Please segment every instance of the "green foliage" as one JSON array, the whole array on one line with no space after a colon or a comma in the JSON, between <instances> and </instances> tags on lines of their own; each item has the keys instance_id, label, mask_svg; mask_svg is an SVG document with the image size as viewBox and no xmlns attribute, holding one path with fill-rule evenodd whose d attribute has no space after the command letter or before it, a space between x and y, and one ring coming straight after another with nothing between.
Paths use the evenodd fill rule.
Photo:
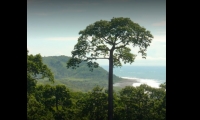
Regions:
<instances>
[{"instance_id":1,"label":"green foliage","mask_svg":"<svg viewBox=\"0 0 200 120\"><path fill-rule=\"evenodd\" d=\"M37 101L34 97L35 96L30 95L28 98L27 105L27 119L30 120L41 120L39 119L46 120L54 120L53 114L49 111L45 109L45 106L41 103Z\"/></svg>"},{"instance_id":2,"label":"green foliage","mask_svg":"<svg viewBox=\"0 0 200 120\"><path fill-rule=\"evenodd\" d=\"M88 62L88 66L92 72L93 68L98 68L98 63L94 62L94 60L99 59L110 59L112 52L113 54L113 67L116 66L121 66L121 64L122 60L125 64L134 62L136 55L132 54L131 50L128 46L128 45L132 45L134 47L139 47L139 51L137 52L141 53L143 58L146 58L146 51L148 46L150 46L151 41L153 37L150 32L143 27L142 27L138 24L133 22L130 18L125 18L121 17L117 18L113 18L109 21L104 20L96 21L95 23L88 25L85 29L80 31L79 34L81 35L78 39L78 43L74 46L74 50L72 52L72 57L67 63L67 68L71 67L74 69L79 66L80 63L84 61ZM88 38L91 37L91 39Z\"/></svg>"},{"instance_id":3,"label":"green foliage","mask_svg":"<svg viewBox=\"0 0 200 120\"><path fill-rule=\"evenodd\" d=\"M60 105L66 107L70 107L72 103L70 99L70 97L69 90L67 89L65 85L59 85L55 86L55 92L56 106L57 111L58 109L58 105Z\"/></svg>"},{"instance_id":4,"label":"green foliage","mask_svg":"<svg viewBox=\"0 0 200 120\"><path fill-rule=\"evenodd\" d=\"M94 87L92 90L86 93L80 92L73 92L68 89L62 85L50 86L52 85L37 85L35 90L33 94L29 95L27 93L27 119L30 120L40 119L49 120L107 120L107 107L108 91L99 86ZM153 88L145 84L138 87L127 86L118 92L114 92L114 120L135 120L137 119L142 120L162 120L166 119L166 93L165 89L161 88ZM58 110L56 107L56 98L58 101Z\"/></svg>"},{"instance_id":5,"label":"green foliage","mask_svg":"<svg viewBox=\"0 0 200 120\"><path fill-rule=\"evenodd\" d=\"M72 103L70 99L70 95L69 91L66 87L65 85L61 85L51 86L47 84L48 85L38 85L36 88L35 94L34 94L36 99L43 104L44 104L45 108L51 111L55 111L53 108L56 107L56 111L60 110L58 108L58 106L62 106L61 110L62 109L68 107L70 107Z\"/></svg>"},{"instance_id":6,"label":"green foliage","mask_svg":"<svg viewBox=\"0 0 200 120\"><path fill-rule=\"evenodd\" d=\"M38 77L44 78L48 78L50 80L48 81L54 82L54 77L51 71L47 66L48 65L43 64L41 55L40 54L34 55L28 55L28 49L27 52L27 90L28 94L33 92L36 85L36 79L38 79Z\"/></svg>"},{"instance_id":7,"label":"green foliage","mask_svg":"<svg viewBox=\"0 0 200 120\"><path fill-rule=\"evenodd\" d=\"M56 111L54 115L55 119L56 120L71 120L68 115L68 114L67 110L63 109Z\"/></svg>"},{"instance_id":8,"label":"green foliage","mask_svg":"<svg viewBox=\"0 0 200 120\"><path fill-rule=\"evenodd\" d=\"M87 97L79 99L76 104L81 111L80 110L80 115L84 117L86 117L90 120L106 120L107 118L107 95L104 91L103 93L103 88L101 88L98 86L96 86L92 91L88 93Z\"/></svg>"},{"instance_id":9,"label":"green foliage","mask_svg":"<svg viewBox=\"0 0 200 120\"><path fill-rule=\"evenodd\" d=\"M115 113L114 117L118 120L124 119L125 120L133 120L137 119L144 120L153 120L151 119L158 120L162 120L166 118L165 114L166 110L166 105L165 107L166 101L166 93L164 89L160 88L153 88L147 85L144 84L138 87L126 87L120 91L120 95L119 96L120 100L117 102L119 103L116 109L115 108Z\"/></svg>"},{"instance_id":10,"label":"green foliage","mask_svg":"<svg viewBox=\"0 0 200 120\"><path fill-rule=\"evenodd\" d=\"M32 92L36 89L35 88L37 81L33 78L32 78L30 74L27 74L27 93L29 94L30 93L34 93Z\"/></svg>"},{"instance_id":11,"label":"green foliage","mask_svg":"<svg viewBox=\"0 0 200 120\"><path fill-rule=\"evenodd\" d=\"M33 54L29 55L28 54L27 52L27 74L30 75L35 78L39 76L37 75L42 75L41 79L42 78L45 78L46 77L50 79L48 80L53 82L54 78L54 77L50 69L44 64L43 64L41 55L40 54L32 55Z\"/></svg>"},{"instance_id":12,"label":"green foliage","mask_svg":"<svg viewBox=\"0 0 200 120\"><path fill-rule=\"evenodd\" d=\"M162 84L161 83L159 87L164 88L162 89L166 89L166 82Z\"/></svg>"}]
</instances>

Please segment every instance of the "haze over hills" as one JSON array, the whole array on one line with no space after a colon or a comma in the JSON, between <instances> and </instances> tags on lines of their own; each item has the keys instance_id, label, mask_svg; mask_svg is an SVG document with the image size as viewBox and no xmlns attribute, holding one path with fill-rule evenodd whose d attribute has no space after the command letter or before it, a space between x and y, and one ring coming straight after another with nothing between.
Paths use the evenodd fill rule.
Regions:
<instances>
[{"instance_id":1,"label":"haze over hills","mask_svg":"<svg viewBox=\"0 0 200 120\"><path fill-rule=\"evenodd\" d=\"M88 91L92 89L95 85L99 85L99 86L107 88L108 84L108 73L106 70L99 66L98 68L94 68L93 72L89 71L89 69L86 63L81 63L78 69L70 69L72 68L67 69L66 64L70 57L66 56L49 56L47 57L43 57L43 63L47 65L50 68L54 75L55 79L55 84L64 84L69 88L76 91ZM120 81L123 80L115 75L113 75L113 83L115 83ZM48 83L48 81L42 80L38 80L39 82L37 83L42 84Z\"/></svg>"}]
</instances>

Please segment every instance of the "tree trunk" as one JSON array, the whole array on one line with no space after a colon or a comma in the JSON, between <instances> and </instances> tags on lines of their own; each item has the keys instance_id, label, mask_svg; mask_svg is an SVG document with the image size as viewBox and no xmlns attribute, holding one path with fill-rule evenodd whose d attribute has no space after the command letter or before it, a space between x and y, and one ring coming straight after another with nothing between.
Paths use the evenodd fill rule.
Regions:
<instances>
[{"instance_id":1,"label":"tree trunk","mask_svg":"<svg viewBox=\"0 0 200 120\"><path fill-rule=\"evenodd\" d=\"M113 118L113 49L110 50L109 66L109 77L108 92L108 120L112 120Z\"/></svg>"},{"instance_id":2,"label":"tree trunk","mask_svg":"<svg viewBox=\"0 0 200 120\"><path fill-rule=\"evenodd\" d=\"M56 109L58 112L58 96L56 96Z\"/></svg>"}]
</instances>

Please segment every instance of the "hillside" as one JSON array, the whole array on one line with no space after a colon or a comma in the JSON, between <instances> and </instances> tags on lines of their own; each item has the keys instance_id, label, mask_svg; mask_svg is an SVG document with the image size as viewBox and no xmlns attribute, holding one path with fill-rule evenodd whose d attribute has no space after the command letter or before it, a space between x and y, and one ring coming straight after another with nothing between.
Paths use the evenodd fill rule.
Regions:
<instances>
[{"instance_id":1,"label":"hillside","mask_svg":"<svg viewBox=\"0 0 200 120\"><path fill-rule=\"evenodd\" d=\"M89 71L89 69L86 63L81 63L78 69L67 69L66 64L70 57L64 56L50 56L48 57L43 57L43 63L47 65L52 71L54 75L56 81L55 84L65 84L65 85L73 90L80 91L87 91L92 89L95 85L99 85L103 87L107 88L108 84L108 72L101 67L97 68L94 69L93 72ZM115 75L113 75L113 83L123 80ZM48 83L48 82L44 80L41 80L37 83L41 84Z\"/></svg>"}]
</instances>

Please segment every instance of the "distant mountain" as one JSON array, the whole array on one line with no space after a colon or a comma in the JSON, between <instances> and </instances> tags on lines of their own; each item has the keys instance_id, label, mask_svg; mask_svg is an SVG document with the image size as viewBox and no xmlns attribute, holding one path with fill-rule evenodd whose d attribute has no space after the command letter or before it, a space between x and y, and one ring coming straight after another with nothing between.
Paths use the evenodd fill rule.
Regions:
<instances>
[{"instance_id":1,"label":"distant mountain","mask_svg":"<svg viewBox=\"0 0 200 120\"><path fill-rule=\"evenodd\" d=\"M81 90L86 91L90 89L96 85L99 85L107 88L108 82L108 73L106 70L99 66L98 68L94 68L93 72L89 71L89 69L86 63L81 63L79 67L76 69L67 69L66 64L70 57L66 56L50 56L46 57L43 57L43 63L47 65L52 71L56 80L57 81L66 85L72 89ZM113 75L113 83L123 80L115 75ZM83 89L81 88L82 86L83 88Z\"/></svg>"}]
</instances>

